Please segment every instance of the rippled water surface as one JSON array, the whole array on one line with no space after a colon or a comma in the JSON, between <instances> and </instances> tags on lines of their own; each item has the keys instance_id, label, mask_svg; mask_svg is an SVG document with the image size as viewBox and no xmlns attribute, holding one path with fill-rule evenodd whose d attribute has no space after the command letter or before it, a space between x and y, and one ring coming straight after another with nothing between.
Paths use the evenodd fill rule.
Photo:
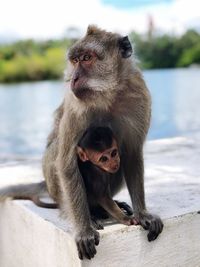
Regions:
<instances>
[{"instance_id":1,"label":"rippled water surface","mask_svg":"<svg viewBox=\"0 0 200 267\"><path fill-rule=\"evenodd\" d=\"M60 103L65 91L64 84L58 81L44 81L46 82L25 83L6 85L0 85L0 159L4 158L8 159L16 157L36 157L41 156L45 145L45 141L52 124L52 113ZM200 130L200 69L177 69L175 70L153 70L144 72L145 79L151 92L153 104L152 109L152 119L151 128L149 132L148 139L153 139L184 135L191 132Z\"/></svg>"}]
</instances>

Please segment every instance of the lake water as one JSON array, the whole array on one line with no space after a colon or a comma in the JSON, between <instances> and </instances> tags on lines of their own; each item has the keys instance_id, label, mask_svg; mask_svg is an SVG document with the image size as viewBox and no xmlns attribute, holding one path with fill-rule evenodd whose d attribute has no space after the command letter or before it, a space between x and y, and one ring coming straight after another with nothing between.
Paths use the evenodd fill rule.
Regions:
<instances>
[{"instance_id":1,"label":"lake water","mask_svg":"<svg viewBox=\"0 0 200 267\"><path fill-rule=\"evenodd\" d=\"M24 83L8 85L0 84L0 161L5 160L10 160L14 158L41 157L45 147L46 139L52 124L52 116L53 112L59 104L64 95L65 87L63 83L59 81L43 81L45 82ZM185 135L191 132L200 130L200 69L177 69L175 70L152 70L144 72L145 79L150 90L152 97L153 104L152 109L152 119L151 128L149 132L148 139L154 139Z\"/></svg>"}]
</instances>

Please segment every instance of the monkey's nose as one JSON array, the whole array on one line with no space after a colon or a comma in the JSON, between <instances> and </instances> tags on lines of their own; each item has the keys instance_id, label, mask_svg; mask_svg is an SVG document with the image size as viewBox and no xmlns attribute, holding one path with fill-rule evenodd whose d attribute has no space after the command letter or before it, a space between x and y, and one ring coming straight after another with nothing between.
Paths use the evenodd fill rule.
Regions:
<instances>
[{"instance_id":1,"label":"monkey's nose","mask_svg":"<svg viewBox=\"0 0 200 267\"><path fill-rule=\"evenodd\" d=\"M114 165L112 169L114 170L118 170L119 166L117 163L116 165Z\"/></svg>"},{"instance_id":2,"label":"monkey's nose","mask_svg":"<svg viewBox=\"0 0 200 267\"><path fill-rule=\"evenodd\" d=\"M75 85L79 79L79 72L75 72L74 76L73 77L73 84Z\"/></svg>"}]
</instances>

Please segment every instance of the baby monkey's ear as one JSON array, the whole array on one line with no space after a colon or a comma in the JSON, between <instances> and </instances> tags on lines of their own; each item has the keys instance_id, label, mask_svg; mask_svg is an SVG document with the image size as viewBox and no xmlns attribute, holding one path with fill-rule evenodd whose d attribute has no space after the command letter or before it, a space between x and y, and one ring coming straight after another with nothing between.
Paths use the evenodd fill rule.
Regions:
<instances>
[{"instance_id":1,"label":"baby monkey's ear","mask_svg":"<svg viewBox=\"0 0 200 267\"><path fill-rule=\"evenodd\" d=\"M77 154L80 160L84 162L88 160L88 158L85 152L81 147L77 146Z\"/></svg>"},{"instance_id":2,"label":"baby monkey's ear","mask_svg":"<svg viewBox=\"0 0 200 267\"><path fill-rule=\"evenodd\" d=\"M126 37L121 37L119 40L119 49L123 58L127 58L131 56L133 51L131 44L128 38L128 36L124 36Z\"/></svg>"}]
</instances>

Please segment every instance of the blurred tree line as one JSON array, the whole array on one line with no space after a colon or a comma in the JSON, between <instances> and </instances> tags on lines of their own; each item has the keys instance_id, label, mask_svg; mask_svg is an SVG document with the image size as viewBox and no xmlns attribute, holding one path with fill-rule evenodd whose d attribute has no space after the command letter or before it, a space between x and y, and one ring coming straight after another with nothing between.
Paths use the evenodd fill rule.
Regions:
<instances>
[{"instance_id":1,"label":"blurred tree line","mask_svg":"<svg viewBox=\"0 0 200 267\"><path fill-rule=\"evenodd\" d=\"M0 45L0 82L9 82L32 81L52 79L57 79L62 77L65 66L65 61L66 49L70 46L72 41L67 39L61 40L50 40L41 42L37 42L32 40L19 41L15 43L7 45Z\"/></svg>"},{"instance_id":2,"label":"blurred tree line","mask_svg":"<svg viewBox=\"0 0 200 267\"><path fill-rule=\"evenodd\" d=\"M130 33L130 38L134 45L135 49L135 53L140 62L141 67L146 69L161 68L166 68L187 67L193 64L200 64L200 34L193 30L189 30L181 36L164 35L160 36L147 36L149 35L142 36L134 32Z\"/></svg>"},{"instance_id":3,"label":"blurred tree line","mask_svg":"<svg viewBox=\"0 0 200 267\"><path fill-rule=\"evenodd\" d=\"M31 40L19 41L12 44L0 45L0 82L7 82L30 81L53 79L58 79L62 77L65 66L65 57L66 51L74 41L66 38L61 40L53 40L38 42ZM134 45L136 55L142 68L148 69L159 68L165 68L186 67L192 64L200 64L200 34L193 30L189 30L181 36L164 35L160 36L139 35L138 33L134 32L130 33L130 39Z\"/></svg>"}]
</instances>

